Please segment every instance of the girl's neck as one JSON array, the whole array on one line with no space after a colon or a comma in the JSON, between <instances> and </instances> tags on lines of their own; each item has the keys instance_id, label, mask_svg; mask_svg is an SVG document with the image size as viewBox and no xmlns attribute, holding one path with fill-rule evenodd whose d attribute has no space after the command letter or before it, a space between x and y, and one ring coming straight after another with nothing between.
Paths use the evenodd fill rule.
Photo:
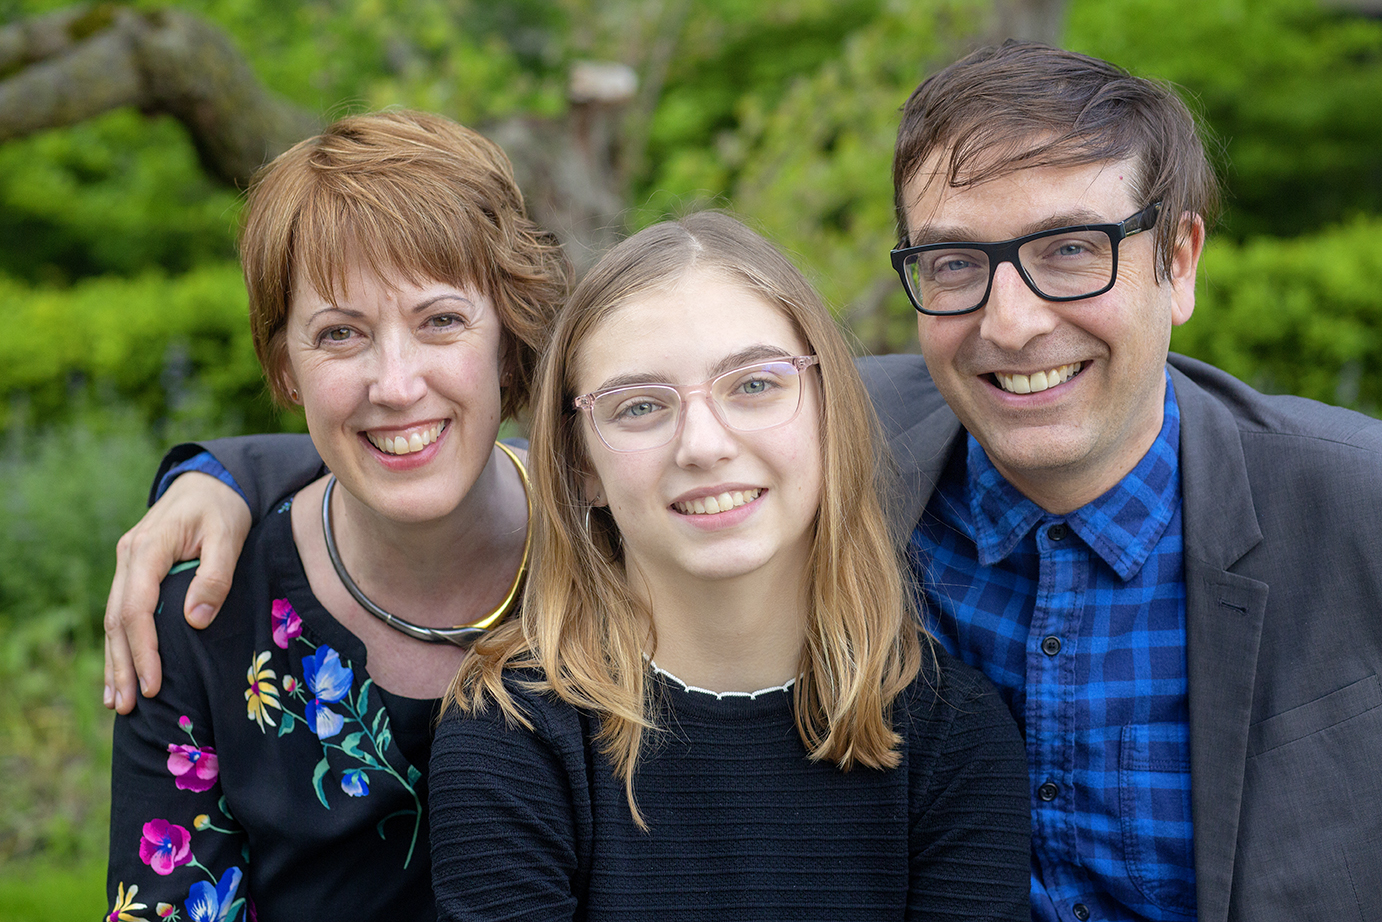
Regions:
<instances>
[{"instance_id":1,"label":"girl's neck","mask_svg":"<svg viewBox=\"0 0 1382 922\"><path fill-rule=\"evenodd\" d=\"M730 579L697 582L692 586L650 581L634 571L630 575L633 590L652 614L656 647L649 651L659 666L689 684L718 692L749 692L786 683L798 675L805 641L809 595L804 566L786 566Z\"/></svg>"}]
</instances>

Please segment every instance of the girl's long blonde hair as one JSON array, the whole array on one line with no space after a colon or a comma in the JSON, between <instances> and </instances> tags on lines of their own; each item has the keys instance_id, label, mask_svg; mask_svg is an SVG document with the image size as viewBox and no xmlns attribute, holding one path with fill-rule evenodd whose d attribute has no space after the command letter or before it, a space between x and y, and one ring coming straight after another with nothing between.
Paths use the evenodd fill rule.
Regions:
<instances>
[{"instance_id":1,"label":"girl's long blonde hair","mask_svg":"<svg viewBox=\"0 0 1382 922\"><path fill-rule=\"evenodd\" d=\"M892 768L899 764L899 736L892 723L892 701L919 673L923 636L879 499L885 467L877 421L844 339L819 296L792 263L760 236L727 214L705 212L650 227L619 244L580 283L560 315L548 350L538 369L529 458L534 500L533 561L520 613L476 643L453 684L447 703L470 713L484 710L491 699L513 723L532 727L504 684L506 670L541 670L518 679L527 687L546 691L598 717L596 744L625 785L635 820L643 825L634 798L634 777L644 734L657 728L657 707L646 664L652 616L630 592L616 524L604 508L590 509L583 495L581 472L588 469L583 424L573 406L579 349L608 315L647 293L668 290L691 271L720 273L783 311L820 361L823 484L808 572L810 610L794 698L795 723L811 759L832 761L840 767Z\"/></svg>"}]
</instances>

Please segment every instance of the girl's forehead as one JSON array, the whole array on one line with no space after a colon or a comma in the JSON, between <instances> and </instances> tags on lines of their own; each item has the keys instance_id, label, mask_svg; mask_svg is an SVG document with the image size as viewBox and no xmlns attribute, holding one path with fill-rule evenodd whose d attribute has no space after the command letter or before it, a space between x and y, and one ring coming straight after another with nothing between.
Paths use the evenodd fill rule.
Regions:
<instances>
[{"instance_id":1,"label":"girl's forehead","mask_svg":"<svg viewBox=\"0 0 1382 922\"><path fill-rule=\"evenodd\" d=\"M692 378L698 381L725 356L756 346L774 346L786 354L798 354L806 347L802 337L784 309L739 281L704 274L686 279L669 289L642 294L614 308L593 325L573 352L578 387L598 386L603 379L616 374L643 373Z\"/></svg>"}]
</instances>

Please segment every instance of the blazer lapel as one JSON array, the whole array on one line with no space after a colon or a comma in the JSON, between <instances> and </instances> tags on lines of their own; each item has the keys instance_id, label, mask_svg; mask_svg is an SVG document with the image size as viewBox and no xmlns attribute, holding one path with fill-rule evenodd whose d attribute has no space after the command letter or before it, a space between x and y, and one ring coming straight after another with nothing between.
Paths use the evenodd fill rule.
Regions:
<instances>
[{"instance_id":1,"label":"blazer lapel","mask_svg":"<svg viewBox=\"0 0 1382 922\"><path fill-rule=\"evenodd\" d=\"M1173 365L1171 372L1182 419L1180 449L1186 591L1193 820L1198 912L1200 922L1224 922L1227 918L1233 876L1258 649L1268 590L1267 584L1235 574L1228 569L1262 540L1235 418L1219 403Z\"/></svg>"},{"instance_id":2,"label":"blazer lapel","mask_svg":"<svg viewBox=\"0 0 1382 922\"><path fill-rule=\"evenodd\" d=\"M956 440L963 434L959 421L947 405L942 404L919 422L890 439L889 446L897 471L893 488L889 492L887 509L895 537L903 544L909 539L934 491Z\"/></svg>"}]
</instances>

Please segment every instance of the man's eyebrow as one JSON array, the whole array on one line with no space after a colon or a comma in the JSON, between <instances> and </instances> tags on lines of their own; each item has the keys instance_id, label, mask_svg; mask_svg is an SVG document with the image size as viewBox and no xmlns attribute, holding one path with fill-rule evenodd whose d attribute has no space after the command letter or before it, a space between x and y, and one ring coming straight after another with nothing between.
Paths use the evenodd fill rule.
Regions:
<instances>
[{"instance_id":1,"label":"man's eyebrow","mask_svg":"<svg viewBox=\"0 0 1382 922\"><path fill-rule=\"evenodd\" d=\"M1074 226L1112 223L1103 216L1089 209L1079 209L1052 215L1023 227L1008 240L1036 233ZM911 246L917 246L948 242L1001 242L986 239L972 228L958 225L931 225L924 226L910 236Z\"/></svg>"}]
</instances>

